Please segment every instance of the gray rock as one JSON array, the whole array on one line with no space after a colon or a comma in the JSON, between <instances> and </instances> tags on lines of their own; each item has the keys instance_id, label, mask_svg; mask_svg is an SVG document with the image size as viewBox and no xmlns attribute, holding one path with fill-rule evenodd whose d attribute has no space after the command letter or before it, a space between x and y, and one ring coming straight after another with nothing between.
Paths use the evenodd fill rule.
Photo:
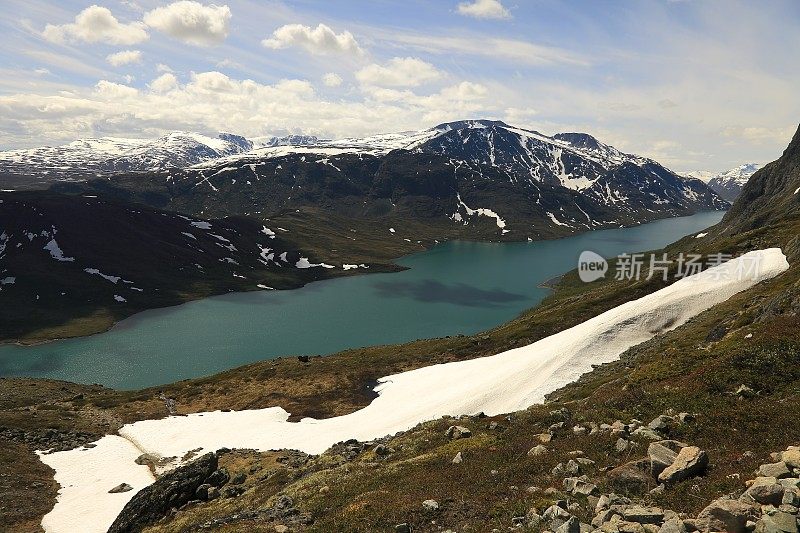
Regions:
<instances>
[{"instance_id":1,"label":"gray rock","mask_svg":"<svg viewBox=\"0 0 800 533\"><path fill-rule=\"evenodd\" d=\"M579 519L573 516L571 516L559 527L555 531L555 533L581 533L581 525Z\"/></svg>"},{"instance_id":2,"label":"gray rock","mask_svg":"<svg viewBox=\"0 0 800 533\"><path fill-rule=\"evenodd\" d=\"M528 450L527 455L530 457L536 457L541 456L547 453L548 449L543 445L540 444Z\"/></svg>"},{"instance_id":3,"label":"gray rock","mask_svg":"<svg viewBox=\"0 0 800 533\"><path fill-rule=\"evenodd\" d=\"M402 523L395 526L395 532L398 533L412 533L412 529L410 525L406 523Z\"/></svg>"},{"instance_id":4,"label":"gray rock","mask_svg":"<svg viewBox=\"0 0 800 533\"><path fill-rule=\"evenodd\" d=\"M741 499L748 501L752 500L754 502L761 504L781 505L784 493L784 489L782 485L778 483L773 483L771 484L755 484L752 486L743 494Z\"/></svg>"},{"instance_id":5,"label":"gray rock","mask_svg":"<svg viewBox=\"0 0 800 533\"><path fill-rule=\"evenodd\" d=\"M736 391L735 394L740 397L745 398L750 398L755 397L756 393L753 389L746 385L742 384Z\"/></svg>"},{"instance_id":6,"label":"gray rock","mask_svg":"<svg viewBox=\"0 0 800 533\"><path fill-rule=\"evenodd\" d=\"M452 464L461 464L463 461L463 457L461 452L458 452L452 460Z\"/></svg>"},{"instance_id":7,"label":"gray rock","mask_svg":"<svg viewBox=\"0 0 800 533\"><path fill-rule=\"evenodd\" d=\"M622 453L629 450L631 447L631 441L625 439L621 437L617 439L615 445L615 449L618 453Z\"/></svg>"},{"instance_id":8,"label":"gray rock","mask_svg":"<svg viewBox=\"0 0 800 533\"><path fill-rule=\"evenodd\" d=\"M527 526L531 528L538 528L544 520L543 516L539 514L535 508L531 508L526 514Z\"/></svg>"},{"instance_id":9,"label":"gray rock","mask_svg":"<svg viewBox=\"0 0 800 533\"><path fill-rule=\"evenodd\" d=\"M671 416L661 414L648 424L649 429L659 432L667 432L671 426L674 422L674 418Z\"/></svg>"},{"instance_id":10,"label":"gray rock","mask_svg":"<svg viewBox=\"0 0 800 533\"><path fill-rule=\"evenodd\" d=\"M471 430L465 427L461 426L451 426L446 430L446 435L449 439L454 440L463 438L467 438L471 436Z\"/></svg>"},{"instance_id":11,"label":"gray rock","mask_svg":"<svg viewBox=\"0 0 800 533\"><path fill-rule=\"evenodd\" d=\"M705 508L698 516L698 524L703 530L720 531L725 531L729 533L746 533L747 529L747 522L756 515L758 508L742 501L722 498L715 501Z\"/></svg>"},{"instance_id":12,"label":"gray rock","mask_svg":"<svg viewBox=\"0 0 800 533\"><path fill-rule=\"evenodd\" d=\"M621 516L617 510L613 509L605 509L596 514L591 523L592 526L598 528L604 524L611 521L613 517L617 516L617 517Z\"/></svg>"},{"instance_id":13,"label":"gray rock","mask_svg":"<svg viewBox=\"0 0 800 533\"><path fill-rule=\"evenodd\" d=\"M632 461L615 468L607 473L608 480L613 489L619 492L641 494L650 490L655 484L650 472L650 462L647 458L642 460Z\"/></svg>"},{"instance_id":14,"label":"gray rock","mask_svg":"<svg viewBox=\"0 0 800 533\"><path fill-rule=\"evenodd\" d=\"M756 533L798 533L797 518L791 514L778 511L771 515L762 517L762 519L758 521L755 529Z\"/></svg>"},{"instance_id":15,"label":"gray rock","mask_svg":"<svg viewBox=\"0 0 800 533\"><path fill-rule=\"evenodd\" d=\"M127 492L133 490L132 486L126 483L122 483L118 485L109 490L108 493L122 493Z\"/></svg>"},{"instance_id":16,"label":"gray rock","mask_svg":"<svg viewBox=\"0 0 800 533\"><path fill-rule=\"evenodd\" d=\"M439 509L439 504L436 500L429 499L422 502L423 509L427 511L434 512L438 511Z\"/></svg>"},{"instance_id":17,"label":"gray rock","mask_svg":"<svg viewBox=\"0 0 800 533\"><path fill-rule=\"evenodd\" d=\"M673 519L666 520L659 530L659 533L686 533L687 530L682 520L678 518L671 518Z\"/></svg>"},{"instance_id":18,"label":"gray rock","mask_svg":"<svg viewBox=\"0 0 800 533\"><path fill-rule=\"evenodd\" d=\"M688 446L681 449L678 454L673 463L662 471L658 477L659 481L666 483L673 483L703 474L707 468L709 460L706 452L695 446Z\"/></svg>"},{"instance_id":19,"label":"gray rock","mask_svg":"<svg viewBox=\"0 0 800 533\"><path fill-rule=\"evenodd\" d=\"M651 471L654 477L658 477L664 469L673 464L680 450L688 445L674 440L664 440L651 443L648 447L648 454L651 464Z\"/></svg>"},{"instance_id":20,"label":"gray rock","mask_svg":"<svg viewBox=\"0 0 800 533\"><path fill-rule=\"evenodd\" d=\"M660 508L652 507L645 507L636 505L634 506L626 507L622 510L622 514L625 520L631 522L636 522L642 524L661 524L664 519L664 513Z\"/></svg>"},{"instance_id":21,"label":"gray rock","mask_svg":"<svg viewBox=\"0 0 800 533\"><path fill-rule=\"evenodd\" d=\"M662 440L664 437L662 434L648 427L641 427L632 432L633 435L645 438L656 441Z\"/></svg>"},{"instance_id":22,"label":"gray rock","mask_svg":"<svg viewBox=\"0 0 800 533\"><path fill-rule=\"evenodd\" d=\"M783 504L796 506L800 506L800 492L795 489L785 489L783 495L781 502Z\"/></svg>"},{"instance_id":23,"label":"gray rock","mask_svg":"<svg viewBox=\"0 0 800 533\"><path fill-rule=\"evenodd\" d=\"M800 469L800 447L791 447L785 451L781 453L781 460L791 467L796 469Z\"/></svg>"},{"instance_id":24,"label":"gray rock","mask_svg":"<svg viewBox=\"0 0 800 533\"><path fill-rule=\"evenodd\" d=\"M790 477L792 473L786 462L782 461L760 465L759 474L765 477L774 477L778 479L786 478Z\"/></svg>"}]
</instances>

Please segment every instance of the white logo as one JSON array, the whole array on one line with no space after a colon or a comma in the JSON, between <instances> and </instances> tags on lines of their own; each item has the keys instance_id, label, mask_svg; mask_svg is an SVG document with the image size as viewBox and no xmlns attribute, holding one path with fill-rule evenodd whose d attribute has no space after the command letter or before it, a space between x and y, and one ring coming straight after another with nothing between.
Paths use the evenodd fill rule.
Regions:
<instances>
[{"instance_id":1,"label":"white logo","mask_svg":"<svg viewBox=\"0 0 800 533\"><path fill-rule=\"evenodd\" d=\"M584 282L589 283L604 277L608 269L608 263L603 257L596 253L591 251L584 251L579 255L578 270L580 279Z\"/></svg>"}]
</instances>

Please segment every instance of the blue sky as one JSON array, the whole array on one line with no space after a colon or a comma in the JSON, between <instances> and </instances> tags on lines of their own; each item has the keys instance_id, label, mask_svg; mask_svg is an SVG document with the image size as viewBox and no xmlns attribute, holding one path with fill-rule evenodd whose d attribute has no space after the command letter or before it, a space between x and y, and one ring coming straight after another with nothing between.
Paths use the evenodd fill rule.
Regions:
<instances>
[{"instance_id":1,"label":"blue sky","mask_svg":"<svg viewBox=\"0 0 800 533\"><path fill-rule=\"evenodd\" d=\"M677 170L722 170L748 161L764 162L777 158L800 122L800 4L794 0L754 2L696 0L582 1L528 0L345 1L300 0L291 2L240 0L209 2L146 0L116 1L67 1L7 0L0 18L0 149L66 143L76 138L103 135L150 137L170 130L231 131L249 136L296 133L336 137L431 127L439 122L467 118L495 118L550 134L562 131L586 131L625 151L648 155Z\"/></svg>"}]
</instances>

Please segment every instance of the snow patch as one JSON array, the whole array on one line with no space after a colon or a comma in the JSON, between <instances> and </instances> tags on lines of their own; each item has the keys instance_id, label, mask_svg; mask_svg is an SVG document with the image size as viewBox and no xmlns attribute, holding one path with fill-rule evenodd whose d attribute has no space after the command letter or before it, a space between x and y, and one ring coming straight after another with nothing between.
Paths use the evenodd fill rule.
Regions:
<instances>
[{"instance_id":1,"label":"snow patch","mask_svg":"<svg viewBox=\"0 0 800 533\"><path fill-rule=\"evenodd\" d=\"M76 258L72 257L68 257L64 256L63 252L60 248L54 237L42 248L48 251L54 259L64 262L74 262Z\"/></svg>"}]
</instances>

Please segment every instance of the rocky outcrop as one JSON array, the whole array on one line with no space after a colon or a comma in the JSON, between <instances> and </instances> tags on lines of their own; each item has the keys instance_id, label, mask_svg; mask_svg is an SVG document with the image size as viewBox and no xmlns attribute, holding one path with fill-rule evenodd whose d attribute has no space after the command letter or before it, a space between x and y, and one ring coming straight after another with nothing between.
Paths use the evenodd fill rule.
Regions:
<instances>
[{"instance_id":1,"label":"rocky outcrop","mask_svg":"<svg viewBox=\"0 0 800 533\"><path fill-rule=\"evenodd\" d=\"M190 501L198 499L197 494L198 488L210 479L218 483L223 480L227 481L224 476L214 475L218 467L217 454L209 453L184 466L180 467L156 480L153 484L143 489L134 496L123 509L109 529L108 533L131 533L140 531L146 526L155 522L166 515L172 509L181 507Z\"/></svg>"}]
</instances>

